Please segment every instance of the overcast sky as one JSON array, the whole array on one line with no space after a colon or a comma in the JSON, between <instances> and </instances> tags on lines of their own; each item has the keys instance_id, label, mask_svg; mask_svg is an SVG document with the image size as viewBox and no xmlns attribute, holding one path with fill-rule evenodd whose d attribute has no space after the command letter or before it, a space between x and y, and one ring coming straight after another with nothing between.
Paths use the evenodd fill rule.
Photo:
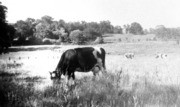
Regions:
<instances>
[{"instance_id":1,"label":"overcast sky","mask_svg":"<svg viewBox=\"0 0 180 107\"><path fill-rule=\"evenodd\" d=\"M73 21L71 22L78 21L84 21L88 22L93 21L98 22L104 20L108 20L114 25L118 25L122 26L125 24L130 24L133 22L137 22L141 24L143 28L153 28L157 25L164 25L167 27L180 27L180 0L1 0L2 4L8 7L7 19L9 23L14 23L18 20L24 20L28 18L28 17L38 19L45 15L49 15L50 16L56 20L62 19L66 21L66 22Z\"/></svg>"}]
</instances>

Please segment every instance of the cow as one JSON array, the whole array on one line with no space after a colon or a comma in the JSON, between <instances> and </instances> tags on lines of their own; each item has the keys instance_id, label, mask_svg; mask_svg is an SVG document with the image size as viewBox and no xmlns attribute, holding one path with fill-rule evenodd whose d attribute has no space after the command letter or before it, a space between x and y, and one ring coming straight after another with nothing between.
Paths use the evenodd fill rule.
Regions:
<instances>
[{"instance_id":1,"label":"cow","mask_svg":"<svg viewBox=\"0 0 180 107\"><path fill-rule=\"evenodd\" d=\"M125 53L124 55L127 59L131 59L134 58L134 53Z\"/></svg>"},{"instance_id":2,"label":"cow","mask_svg":"<svg viewBox=\"0 0 180 107\"><path fill-rule=\"evenodd\" d=\"M82 48L78 48L70 49L66 50L62 55L58 64L55 70L56 71L50 72L51 79L61 79L61 75L67 75L69 80L72 76L72 78L75 79L75 71L82 72L86 72L93 71L93 75L96 75L97 71L96 67L97 68L98 67L100 71L102 71L104 73L106 68L105 65L105 55L106 53L104 49L103 48L95 47L80 47Z\"/></svg>"},{"instance_id":3,"label":"cow","mask_svg":"<svg viewBox=\"0 0 180 107\"><path fill-rule=\"evenodd\" d=\"M167 54L161 53L157 53L155 58L163 58L161 59L167 58Z\"/></svg>"}]
</instances>

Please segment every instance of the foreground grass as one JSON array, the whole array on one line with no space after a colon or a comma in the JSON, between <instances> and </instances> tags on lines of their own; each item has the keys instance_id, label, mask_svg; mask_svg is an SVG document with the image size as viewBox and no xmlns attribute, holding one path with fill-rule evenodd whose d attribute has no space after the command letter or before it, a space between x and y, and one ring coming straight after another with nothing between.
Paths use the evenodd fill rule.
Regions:
<instances>
[{"instance_id":1,"label":"foreground grass","mask_svg":"<svg viewBox=\"0 0 180 107\"><path fill-rule=\"evenodd\" d=\"M98 77L86 77L78 80L65 82L64 80L60 81L55 81L53 85L47 87L43 90L39 91L35 90L34 85L40 78L36 77L18 78L19 73L10 73L2 71L0 73L0 106L3 107L151 107L176 107L180 106L180 90L178 86L167 86L157 85L150 82L149 81L133 83L130 89L125 89L125 81L128 81L128 75L122 75L120 71L116 74L109 73Z\"/></svg>"}]
</instances>

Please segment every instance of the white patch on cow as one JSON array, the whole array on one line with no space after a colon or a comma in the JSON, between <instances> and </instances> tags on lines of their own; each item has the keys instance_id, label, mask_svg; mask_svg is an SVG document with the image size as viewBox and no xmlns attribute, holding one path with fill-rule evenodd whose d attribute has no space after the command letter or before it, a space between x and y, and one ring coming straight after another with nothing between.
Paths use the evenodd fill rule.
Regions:
<instances>
[{"instance_id":1,"label":"white patch on cow","mask_svg":"<svg viewBox=\"0 0 180 107\"><path fill-rule=\"evenodd\" d=\"M100 47L94 47L95 50L101 54L102 54L101 51Z\"/></svg>"},{"instance_id":2,"label":"white patch on cow","mask_svg":"<svg viewBox=\"0 0 180 107\"><path fill-rule=\"evenodd\" d=\"M166 58L167 56L167 54L163 54L162 53L161 58Z\"/></svg>"},{"instance_id":3,"label":"white patch on cow","mask_svg":"<svg viewBox=\"0 0 180 107\"><path fill-rule=\"evenodd\" d=\"M50 76L55 77L55 73L51 73L53 74Z\"/></svg>"},{"instance_id":4,"label":"white patch on cow","mask_svg":"<svg viewBox=\"0 0 180 107\"><path fill-rule=\"evenodd\" d=\"M97 61L97 64L94 66L98 65L101 69L103 69L102 64L103 66L102 61L102 59L97 56L97 53L100 52L95 49L93 52L93 54ZM99 49L100 51L100 48Z\"/></svg>"},{"instance_id":5,"label":"white patch on cow","mask_svg":"<svg viewBox=\"0 0 180 107\"><path fill-rule=\"evenodd\" d=\"M97 59L98 58L97 54L97 50L95 50L92 52L95 58Z\"/></svg>"}]
</instances>

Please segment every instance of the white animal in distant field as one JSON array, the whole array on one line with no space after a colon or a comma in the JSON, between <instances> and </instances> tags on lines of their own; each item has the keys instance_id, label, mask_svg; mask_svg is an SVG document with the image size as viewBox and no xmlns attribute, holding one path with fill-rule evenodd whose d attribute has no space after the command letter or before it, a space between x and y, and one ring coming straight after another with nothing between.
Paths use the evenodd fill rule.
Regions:
<instances>
[{"instance_id":1,"label":"white animal in distant field","mask_svg":"<svg viewBox=\"0 0 180 107\"><path fill-rule=\"evenodd\" d=\"M127 59L131 59L134 58L134 53L125 53L124 55Z\"/></svg>"},{"instance_id":2,"label":"white animal in distant field","mask_svg":"<svg viewBox=\"0 0 180 107\"><path fill-rule=\"evenodd\" d=\"M155 58L163 58L161 59L167 58L167 54L161 53L157 53Z\"/></svg>"}]
</instances>

